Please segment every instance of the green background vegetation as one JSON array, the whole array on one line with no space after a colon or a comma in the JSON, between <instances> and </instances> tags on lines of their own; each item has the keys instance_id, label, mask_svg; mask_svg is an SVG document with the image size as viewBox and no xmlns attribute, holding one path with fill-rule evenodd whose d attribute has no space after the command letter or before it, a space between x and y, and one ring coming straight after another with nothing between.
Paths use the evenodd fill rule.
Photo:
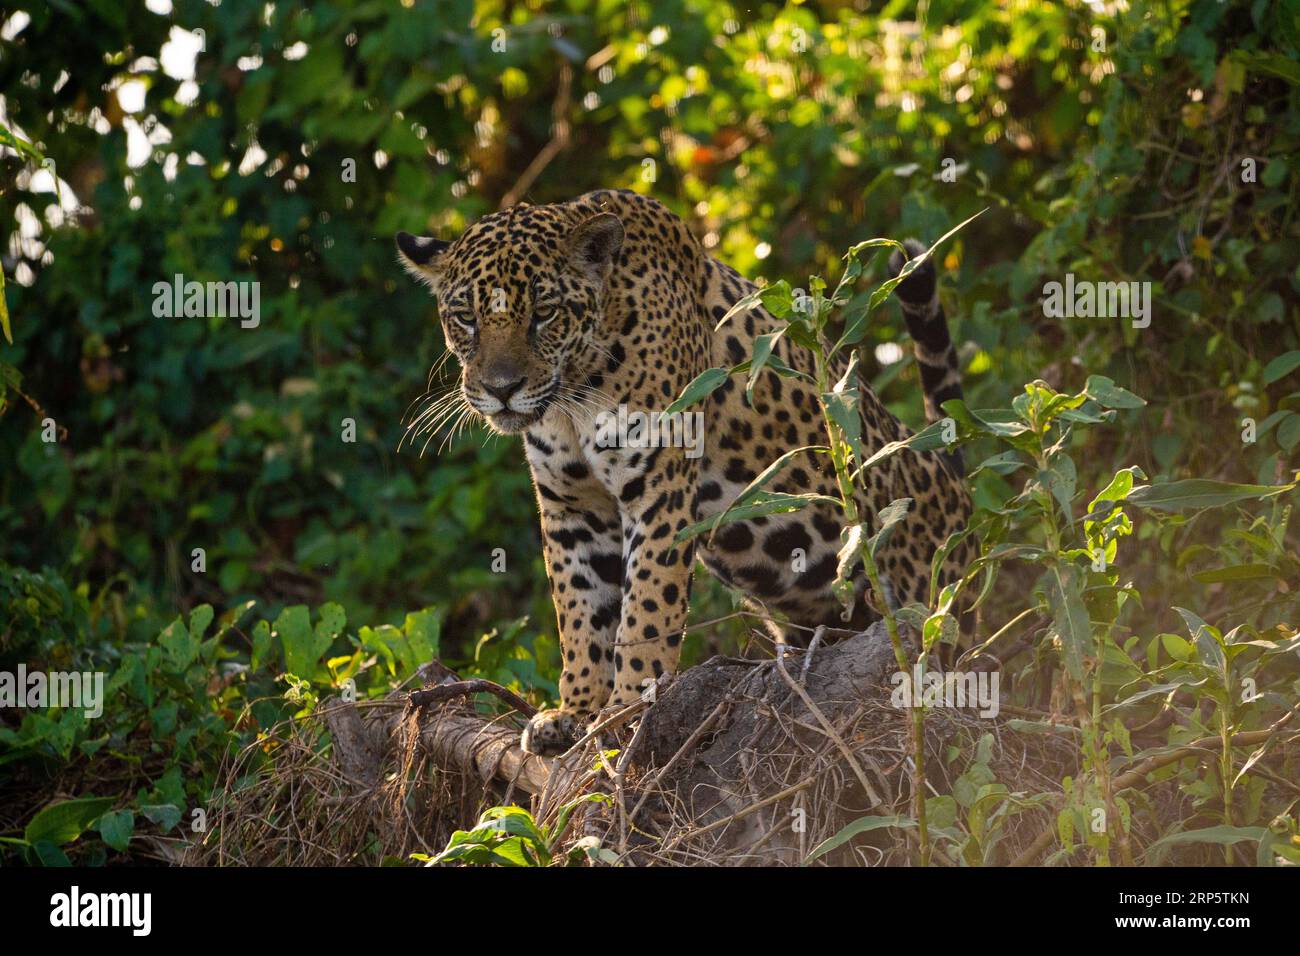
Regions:
<instances>
[{"instance_id":1,"label":"green background vegetation","mask_svg":"<svg viewBox=\"0 0 1300 956\"><path fill-rule=\"evenodd\" d=\"M399 229L449 237L514 193L542 203L613 185L650 192L689 221L713 252L753 278L838 277L843 250L870 236L935 238L984 207L989 210L940 251L971 408L1006 407L1035 378L1072 395L1096 373L1148 400L1072 437L1074 519L1120 469L1137 465L1153 484L1190 477L1268 484L1288 482L1300 434L1298 26L1293 2L1136 1L1122 14L1110 3L861 2L754 3L747 12L710 0L533 3L177 1L166 16L117 0L9 4L31 19L0 47L5 126L31 145L0 158L4 277L12 340L0 342L0 668L106 669L113 698L102 721L65 711L0 713L0 835L30 861L149 855L142 836L166 833L206 798L225 749L354 677L362 694L382 694L435 652L458 669L513 684L540 701L554 694L558 657L530 486L516 442L470 431L436 454L399 446L403 413L444 351L430 298L398 269L390 237ZM1207 512L1137 517L1118 559L1133 595L1115 645L1186 631L1175 605L1244 640L1294 634L1300 576L1288 494ZM1154 322L1144 331L1114 319L1045 319L1039 301L1043 284L1070 273L1099 281L1152 281ZM152 287L180 272L188 280L261 282L261 326L242 330L236 318L156 318ZM863 356L889 406L913 426L923 421L915 366ZM1235 729L1266 727L1296 699L1294 653L1269 666L1266 701L1232 714ZM1223 768L1186 766L1186 830L1220 824ZM983 611L989 634L1023 611L1038 570L1004 572ZM1291 804L1254 776L1233 825L1264 827ZM995 510L1018 495L1026 476L986 469L974 478L978 503ZM165 72L178 27L206 32L191 79ZM1019 701L1046 707L1049 675L1031 641ZM83 209L72 217L32 173L43 155ZM868 343L906 342L893 307L872 313ZM711 628L690 635L687 661L739 638L739 629ZM698 590L696 621L728 613L734 599L711 582ZM32 818L54 795L109 801L75 805L56 820ZM555 158L521 182L558 127L563 133ZM1212 717L1195 697L1171 735ZM509 574L490 571L496 547L506 549ZM1257 442L1240 441L1245 416L1257 422ZM860 288L881 277L882 261L871 260ZM206 550L206 572L192 571L192 549ZM356 442L340 440L345 417L356 421ZM60 440L41 440L47 416ZM452 362L434 380L454 383Z\"/></svg>"}]
</instances>

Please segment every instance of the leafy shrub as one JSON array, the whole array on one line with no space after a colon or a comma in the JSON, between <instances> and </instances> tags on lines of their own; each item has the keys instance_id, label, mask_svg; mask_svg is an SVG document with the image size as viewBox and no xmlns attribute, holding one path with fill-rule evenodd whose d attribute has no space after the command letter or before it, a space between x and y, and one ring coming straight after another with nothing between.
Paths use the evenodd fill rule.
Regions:
<instances>
[{"instance_id":1,"label":"leafy shrub","mask_svg":"<svg viewBox=\"0 0 1300 956\"><path fill-rule=\"evenodd\" d=\"M1183 723L1164 727L1171 745L1205 731L1256 733L1295 693L1285 648L1296 625L1297 563L1289 495L1162 509L1136 499L1089 519L1089 505L1123 473L1155 490L1199 477L1229 486L1287 486L1300 436L1296 174L1300 41L1287 4L1209 0L1128 3L894 4L867 12L835 0L736 6L704 0L571 1L554 10L487 0L395 5L342 0L307 5L177 0L166 17L138 5L20 3L8 5L0 54L0 221L6 222L0 338L0 661L123 672L129 659L157 662L120 683L124 710L90 726L61 714L3 713L3 832L16 841L37 812L31 794L99 798L89 780L113 780L116 809L153 828L145 806L191 807L227 745L286 710L281 622L300 663L325 641L320 617L331 603L369 630L344 623L297 689L317 696L350 674L367 694L403 676L424 646L407 628L412 608L433 608L440 652L461 668L551 696L559 662L529 480L513 442L463 435L434 457L400 451L403 413L445 353L427 298L395 266L388 237L398 229L452 235L510 194L544 202L611 185L653 192L690 222L712 251L752 277L830 274L841 251L871 234L931 236L987 207L943 252L969 399L962 440L994 457L972 476L988 551L979 588L996 653L1023 641L1049 596L1081 590L1090 625L1076 643L1038 640L1012 664L1018 701L1048 702L1065 653L1107 650L1089 754L1127 754L1118 723L1167 719L1163 693L1124 701L1216 660L1173 656L1223 641L1232 679L1255 678L1262 698L1230 700L1224 680L1168 692ZM1153 283L1155 319L1146 331L1096 319L1046 319L1037 300L1043 283L1069 273ZM1240 782L1183 760L1158 771L1186 788L1186 830L1264 824L1266 753ZM1114 408L1116 427L1074 427L1050 462L1002 439L1048 403L1086 398L1105 380L1121 383L1149 404ZM910 422L922 414L914 364L890 356L905 334L897 316L858 297L862 367L891 409ZM227 319L161 319L150 308L156 281L259 281L263 322L254 330ZM568 121L569 145L529 183L518 179L550 139L556 110ZM1035 552L1072 571L1027 608L1039 566L1016 556ZM743 634L728 624L688 635L685 663ZM193 28L206 31L192 78L164 68ZM710 583L696 590L695 622L725 615L733 596ZM1090 534L1121 556L1122 585L1090 567ZM120 814L96 851L122 843ZM495 548L506 549L509 574L490 571ZM1210 623L1189 630L1177 606ZM935 806L936 834L954 816ZM122 85L144 97L132 113ZM445 367L431 387L455 386ZM58 182L37 173L48 157Z\"/></svg>"},{"instance_id":2,"label":"leafy shrub","mask_svg":"<svg viewBox=\"0 0 1300 956\"><path fill-rule=\"evenodd\" d=\"M900 441L869 450L860 440L857 331L898 284L935 251L933 246L871 292L855 293L863 252L902 245L883 238L857 244L844 257L846 267L833 292L821 277L810 277L808 294L796 294L784 280L745 296L718 324L760 304L783 324L755 340L752 357L730 368L706 370L684 389L671 411L699 402L734 374L810 377L771 358L771 343L783 336L812 350L815 368L808 383L819 397L831 444L786 451L720 512L681 532L680 539L758 514L785 513L828 500L823 495L767 492L764 487L794 455L808 451L830 455L839 486L844 523L837 586L846 584L860 562L876 596L886 594L875 559L879 543L908 512L912 499L896 499L867 520L857 512L855 489L866 471L895 454L972 444L996 448L971 474L1022 475L1022 485L997 496L988 486L966 530L953 535L932 557L930 604L894 608L878 598L901 674L922 670L941 640L955 641L961 592L977 593L972 609L985 602L1002 567L1016 561L1043 568L1032 583L1033 604L1003 610L1010 618L973 651L990 652L1017 622L1033 615L1048 625L1003 661L1023 660L1012 706L1033 707L1049 691L1051 710L1017 730L1075 733L1084 755L1085 774L1061 780L1061 794L1013 794L988 777L960 794L924 798L923 706L913 706L913 815L887 825L919 828L921 866L930 863L930 809L936 813L935 836L952 845L954 860L984 863L998 833L992 820L1044 802L1057 804L1062 859L1084 846L1099 863L1137 863L1131 836L1145 821L1135 820L1133 801L1162 777L1146 771L1180 766L1179 792L1191 798L1196 813L1175 842L1222 843L1228 864L1236 842L1253 842L1260 862L1300 862L1292 837L1300 827L1289 792L1269 785L1291 779L1295 754L1274 751L1275 769L1260 764L1281 742L1276 732L1300 710L1300 636L1293 625L1300 608L1283 542L1299 480L1274 486L1191 479L1139 485L1147 476L1135 465L1120 470L1093 496L1080 486L1072 449L1083 446L1077 434L1143 408L1147 401L1103 376L1092 375L1078 394L1060 393L1042 380L1031 382L1009 407L975 411L960 399L944 402L945 418ZM1176 606L1190 636L1144 632L1149 623L1133 612L1144 600L1128 571L1142 551L1123 540L1135 532L1126 506L1152 513L1157 524L1176 530L1212 510L1264 501L1272 506L1267 514L1245 518L1263 534L1225 531L1273 561L1225 566L1204 576L1214 583L1267 581L1287 596L1264 612L1247 613L1227 632ZM974 533L982 551L961 579L938 588L941 568L957 542ZM920 636L919 653L911 659L899 631L904 621ZM1204 737L1217 742L1218 761L1198 770ZM871 817L847 827L843 839L881 822ZM969 809L968 829L957 823L957 802ZM1148 826L1160 833L1162 823L1147 803ZM1151 845L1152 854L1176 839L1171 833ZM978 754L961 779L989 761ZM838 845L836 837L812 856ZM840 588L851 604L853 588Z\"/></svg>"}]
</instances>

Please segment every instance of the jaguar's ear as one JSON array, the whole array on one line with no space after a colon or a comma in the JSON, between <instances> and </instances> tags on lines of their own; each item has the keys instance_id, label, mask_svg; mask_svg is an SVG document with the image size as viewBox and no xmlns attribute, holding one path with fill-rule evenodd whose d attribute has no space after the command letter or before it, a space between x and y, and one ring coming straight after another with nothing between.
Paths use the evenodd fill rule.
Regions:
<instances>
[{"instance_id":1,"label":"jaguar's ear","mask_svg":"<svg viewBox=\"0 0 1300 956\"><path fill-rule=\"evenodd\" d=\"M405 232L398 232L396 236L396 244L401 262L406 271L418 280L436 290L436 284L442 273L442 258L451 243L436 238L415 236Z\"/></svg>"},{"instance_id":2,"label":"jaguar's ear","mask_svg":"<svg viewBox=\"0 0 1300 956\"><path fill-rule=\"evenodd\" d=\"M608 274L614 256L622 246L625 233L620 219L612 213L601 213L583 222L573 230L568 241L568 253L571 266L576 270L597 280L603 280Z\"/></svg>"}]
</instances>

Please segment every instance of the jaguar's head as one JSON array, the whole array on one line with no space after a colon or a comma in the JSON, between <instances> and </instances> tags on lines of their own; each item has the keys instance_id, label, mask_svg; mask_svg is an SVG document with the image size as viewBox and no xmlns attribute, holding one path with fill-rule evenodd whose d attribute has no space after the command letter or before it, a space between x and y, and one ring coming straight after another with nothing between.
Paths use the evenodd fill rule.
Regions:
<instances>
[{"instance_id":1,"label":"jaguar's head","mask_svg":"<svg viewBox=\"0 0 1300 956\"><path fill-rule=\"evenodd\" d=\"M565 380L575 373L574 362L594 350L598 353L608 279L625 234L620 218L608 212L592 215L561 206L516 206L481 219L454 241L397 233L396 242L403 267L433 290L447 343L462 365L461 389L466 402L500 433L520 432L541 419L553 402L576 398L584 383Z\"/></svg>"}]
</instances>

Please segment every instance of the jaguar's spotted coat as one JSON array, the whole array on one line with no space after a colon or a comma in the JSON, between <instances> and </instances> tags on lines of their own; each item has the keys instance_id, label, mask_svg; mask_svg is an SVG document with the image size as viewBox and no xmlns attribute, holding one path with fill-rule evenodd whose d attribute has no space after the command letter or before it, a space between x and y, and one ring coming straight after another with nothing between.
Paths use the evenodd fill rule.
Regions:
<instances>
[{"instance_id":1,"label":"jaguar's spotted coat","mask_svg":"<svg viewBox=\"0 0 1300 956\"><path fill-rule=\"evenodd\" d=\"M733 379L706 401L704 455L692 459L683 448L599 448L594 417L598 410L662 411L706 367L735 364L750 355L753 338L777 326L771 315L756 309L713 331L719 317L756 286L706 253L682 221L657 201L628 191L598 191L561 204L513 207L483 218L452 243L400 233L396 240L405 267L434 290L449 345L462 364L462 394L500 432L521 433L537 492L546 557L564 656L560 708L537 714L523 735L524 748L549 754L564 749L584 722L602 708L635 700L646 680L675 669L687 614L696 543L674 544L674 534L701 516L719 511L767 465L790 447L826 443L815 393L798 381L764 373L754 389L752 406ZM833 593L841 519L835 508L811 507L789 515L760 517L722 527L710 546L699 538L698 556L718 578L797 623L842 625ZM941 454L902 452L869 472L858 506L867 521L894 498L912 497L915 504L880 556L897 603L928 599L930 562L936 550L968 520L970 502L957 466ZM898 289L919 358L928 413L961 391L956 359L939 302L933 268L927 264ZM827 456L806 453L786 467L770 487L777 491L835 493ZM863 382L863 440L870 449L910 434ZM789 366L810 370L810 356L783 337L775 352ZM872 618L864 579L857 582L857 625ZM944 574L954 573L968 557L965 548L950 557Z\"/></svg>"}]
</instances>

